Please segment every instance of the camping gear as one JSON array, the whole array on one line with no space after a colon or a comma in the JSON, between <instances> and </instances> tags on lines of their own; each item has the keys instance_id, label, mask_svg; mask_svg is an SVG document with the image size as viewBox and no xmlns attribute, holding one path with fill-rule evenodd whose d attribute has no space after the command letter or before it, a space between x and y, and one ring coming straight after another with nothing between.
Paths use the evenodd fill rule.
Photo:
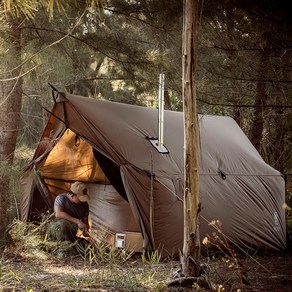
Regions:
<instances>
[{"instance_id":1,"label":"camping gear","mask_svg":"<svg viewBox=\"0 0 292 292\"><path fill-rule=\"evenodd\" d=\"M158 131L157 126L158 110L156 109L88 98L67 93L58 93L55 97L55 103L31 163L26 168L21 179L22 192L21 207L22 220L37 220L38 213L51 209L56 195L69 190L72 182L79 181L87 184L91 199L89 203L92 228L105 238L113 238L116 234L139 233L143 239L143 247L152 250L159 249L163 255L177 255L183 244L183 211L184 173L184 134L183 113L166 110L164 114L164 145L167 151L160 153L153 142L157 139ZM208 223L218 219L222 225L222 231L229 242L243 248L265 248L277 250L284 249L286 245L285 211L283 207L285 200L285 183L282 174L266 164L236 122L230 117L221 116L199 115L200 140L199 177L200 201L203 207L200 216L200 235L202 240L208 233L211 237L215 228Z\"/></svg>"}]
</instances>

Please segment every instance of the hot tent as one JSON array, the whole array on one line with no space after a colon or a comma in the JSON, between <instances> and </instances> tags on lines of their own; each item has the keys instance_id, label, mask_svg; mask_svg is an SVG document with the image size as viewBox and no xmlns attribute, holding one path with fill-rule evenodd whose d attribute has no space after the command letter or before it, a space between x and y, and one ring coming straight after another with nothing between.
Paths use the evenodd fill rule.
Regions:
<instances>
[{"instance_id":1,"label":"hot tent","mask_svg":"<svg viewBox=\"0 0 292 292\"><path fill-rule=\"evenodd\" d=\"M155 109L87 98L66 93L58 93L55 104L32 161L27 167L21 179L22 191L21 210L22 220L34 220L36 213L52 208L55 195L70 188L70 184L76 180L87 182L91 188L90 208L93 227L104 227L117 232L126 231L141 232L145 246L162 250L164 254L177 254L183 243L183 184L184 158L183 149L184 133L183 116L182 112L164 111L164 144L169 152L163 154L156 150L148 138L158 136L157 129L158 111ZM220 220L223 232L232 243L242 247L259 247L279 250L285 248L286 242L284 200L285 202L285 185L283 175L265 163L259 154L233 119L229 117L203 115L199 117L200 137L200 200L202 204L200 223L201 238L214 231L208 223L214 220Z\"/></svg>"}]
</instances>

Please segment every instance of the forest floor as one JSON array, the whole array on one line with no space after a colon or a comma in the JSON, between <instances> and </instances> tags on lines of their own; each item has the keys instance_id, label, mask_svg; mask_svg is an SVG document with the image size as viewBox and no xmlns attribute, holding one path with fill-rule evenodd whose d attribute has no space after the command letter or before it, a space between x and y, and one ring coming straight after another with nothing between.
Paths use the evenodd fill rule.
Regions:
<instances>
[{"instance_id":1,"label":"forest floor","mask_svg":"<svg viewBox=\"0 0 292 292\"><path fill-rule=\"evenodd\" d=\"M173 292L184 291L207 291L194 283L190 288L180 287L170 288L169 284L180 269L180 262L172 259L162 259L158 252L145 255L138 253L131 253L122 249L118 249L96 241L86 242L83 238L73 243L52 241L48 240L46 232L47 220L37 226L33 224L14 220L7 233L8 238L0 247L0 292L17 291L25 292L86 291L169 291ZM216 252L205 249L201 261L209 272L209 279L215 291L222 292L263 291L292 292L292 244L289 244L289 250L276 252L239 253L226 244L224 251Z\"/></svg>"},{"instance_id":2,"label":"forest floor","mask_svg":"<svg viewBox=\"0 0 292 292\"><path fill-rule=\"evenodd\" d=\"M125 261L97 262L93 256L86 258L80 255L62 256L62 257L34 250L24 251L12 245L2 249L0 256L0 291L24 291L28 292L37 291L187 291L206 291L202 288L168 288L167 284L174 272L178 270L180 265L178 261L168 260L167 261L150 259L143 261L141 255L133 255ZM292 254L290 250L285 252L269 253L267 252L251 256L243 255L237 255L237 265L229 259L220 255L204 258L210 269L210 279L216 291L279 291L292 292Z\"/></svg>"}]
</instances>

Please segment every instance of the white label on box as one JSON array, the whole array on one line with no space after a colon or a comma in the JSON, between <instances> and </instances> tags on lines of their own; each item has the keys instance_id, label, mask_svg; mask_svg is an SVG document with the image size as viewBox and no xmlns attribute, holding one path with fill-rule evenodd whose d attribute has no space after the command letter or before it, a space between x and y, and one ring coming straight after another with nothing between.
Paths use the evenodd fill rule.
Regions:
<instances>
[{"instance_id":1,"label":"white label on box","mask_svg":"<svg viewBox=\"0 0 292 292\"><path fill-rule=\"evenodd\" d=\"M120 248L124 248L125 246L125 239L126 235L121 233L117 233L115 239L115 247Z\"/></svg>"}]
</instances>

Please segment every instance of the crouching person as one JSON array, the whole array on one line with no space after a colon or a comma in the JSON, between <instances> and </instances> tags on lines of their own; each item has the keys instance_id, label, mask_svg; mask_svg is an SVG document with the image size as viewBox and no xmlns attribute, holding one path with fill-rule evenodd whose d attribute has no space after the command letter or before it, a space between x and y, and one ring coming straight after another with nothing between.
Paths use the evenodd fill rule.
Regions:
<instances>
[{"instance_id":1,"label":"crouching person","mask_svg":"<svg viewBox=\"0 0 292 292\"><path fill-rule=\"evenodd\" d=\"M75 242L77 239L76 233L80 234L84 236L88 236L89 227L88 223L89 209L88 201L90 198L87 192L87 189L85 184L81 182L76 182L71 185L71 189L69 192L60 194L55 198L54 207L55 219L51 224L49 228L49 237L55 240L60 241L66 241L64 240Z\"/></svg>"}]
</instances>

